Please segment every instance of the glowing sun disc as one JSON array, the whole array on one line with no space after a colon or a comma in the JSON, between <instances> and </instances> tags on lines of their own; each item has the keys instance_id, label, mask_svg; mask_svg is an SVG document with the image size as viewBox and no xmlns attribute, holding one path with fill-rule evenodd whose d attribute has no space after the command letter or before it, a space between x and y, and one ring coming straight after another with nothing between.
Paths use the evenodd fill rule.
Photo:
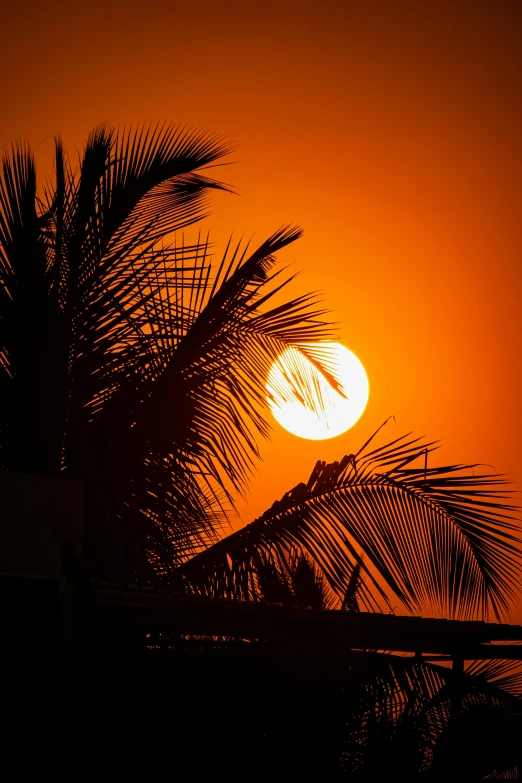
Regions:
<instances>
[{"instance_id":1,"label":"glowing sun disc","mask_svg":"<svg viewBox=\"0 0 522 783\"><path fill-rule=\"evenodd\" d=\"M339 343L316 343L308 347L327 353L328 357L327 367L341 388L342 394L332 388L323 375L294 348L289 348L282 352L271 368L266 384L268 404L276 420L289 432L304 439L321 440L336 437L351 428L361 416L366 406L369 394L369 382L363 365L355 354Z\"/></svg>"}]
</instances>

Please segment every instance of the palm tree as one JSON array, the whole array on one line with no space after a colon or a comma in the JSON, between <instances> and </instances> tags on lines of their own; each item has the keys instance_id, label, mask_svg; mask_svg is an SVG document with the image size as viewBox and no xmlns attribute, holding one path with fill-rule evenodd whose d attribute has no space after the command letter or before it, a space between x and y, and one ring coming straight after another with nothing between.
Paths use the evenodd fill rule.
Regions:
<instances>
[{"instance_id":1,"label":"palm tree","mask_svg":"<svg viewBox=\"0 0 522 783\"><path fill-rule=\"evenodd\" d=\"M481 472L476 465L428 466L428 457L438 446L407 435L380 446L374 442L381 427L357 452L329 465L318 461L307 483L297 485L255 521L194 557L179 568L186 590L208 596L302 604L322 608L430 614L450 618L503 617L518 590L520 558L517 530L504 477ZM315 721L315 731L329 737L331 773L358 780L419 776L437 780L458 777L516 777L520 762L519 737L522 726L522 674L517 660L470 661L462 673L423 659L381 650L343 651L341 680L337 684L339 708L306 718ZM327 652L313 660L313 667L326 673L339 667L339 662Z\"/></svg>"},{"instance_id":2,"label":"palm tree","mask_svg":"<svg viewBox=\"0 0 522 783\"><path fill-rule=\"evenodd\" d=\"M297 485L255 521L193 557L178 569L188 589L204 595L257 600L263 596L267 565L281 579L288 571L288 560L299 557L311 560L338 606L353 602L355 588L360 606L369 611L389 611L397 607L406 612L433 613L446 618L504 617L518 589L520 557L516 526L503 476L476 473L473 465L428 466L428 456L437 446L405 435L378 447L374 443L380 428L357 452L329 465L318 461L307 482Z\"/></svg>"},{"instance_id":3,"label":"palm tree","mask_svg":"<svg viewBox=\"0 0 522 783\"><path fill-rule=\"evenodd\" d=\"M405 779L416 776L429 780L515 777L520 763L519 737L522 726L521 671L516 661L472 661L463 674L438 665L414 658L374 652L352 652L346 659L353 683L351 709L345 713L341 758L341 766L350 779L378 780L395 774ZM455 691L458 690L458 710L455 704Z\"/></svg>"},{"instance_id":4,"label":"palm tree","mask_svg":"<svg viewBox=\"0 0 522 783\"><path fill-rule=\"evenodd\" d=\"M274 298L289 281L275 267L275 254L300 237L300 229L282 228L255 249L231 240L218 264L213 263L209 237L188 244L176 234L206 216L210 192L230 189L204 174L231 150L220 137L173 127L140 128L118 133L102 125L91 133L76 170L57 140L54 182L38 197L34 159L27 145L17 144L4 158L0 200L0 469L81 479L86 487L87 560L93 576L134 581L158 580L201 595L307 604L315 607L437 613L446 617L503 617L515 593L519 557L511 509L501 476L473 472L476 466L428 467L428 456L436 446L407 436L377 447L373 436L358 452L330 465L318 462L307 483L299 484L251 525L225 537L226 513L235 493L244 491L258 451L257 437L268 433L264 379L273 360L289 345L297 347L301 361L312 362L335 387L336 381L327 357L309 344L332 337L315 294L284 301ZM342 715L345 769L355 776L377 772L378 748L408 748L409 771L447 770L454 728L452 674L424 662L366 651L347 657L352 720ZM477 706L490 716L520 720L519 681L511 671L491 665L471 669L459 696L461 733L473 730ZM502 774L519 761L510 751L481 765L488 774Z\"/></svg>"},{"instance_id":5,"label":"palm tree","mask_svg":"<svg viewBox=\"0 0 522 783\"><path fill-rule=\"evenodd\" d=\"M57 140L55 178L38 197L34 159L27 146L19 143L4 157L0 197L0 468L82 479L86 484L87 556L94 575L147 580L160 578L209 595L249 598L260 597L262 562L283 575L285 557L314 562L333 595L341 602L356 574L364 574L358 599L364 608L389 607L396 602L409 611L436 610L446 617L503 616L516 583L517 551L501 476L473 475L474 466L429 467L426 459L435 445L404 437L376 448L373 437L357 453L329 466L319 462L307 483L298 485L255 522L235 534L223 537L227 507L245 486L257 454L257 435L268 435L264 381L272 361L288 344L297 347L299 360L314 363L333 385L337 383L326 353L310 345L332 335L314 294L273 304L291 277L281 278L274 254L301 236L301 229L281 228L254 250L230 240L220 262L213 265L209 237L188 245L175 234L205 216L210 192L230 188L202 173L230 152L230 145L215 135L166 126L116 132L102 125L91 133L76 171Z\"/></svg>"},{"instance_id":6,"label":"palm tree","mask_svg":"<svg viewBox=\"0 0 522 783\"><path fill-rule=\"evenodd\" d=\"M228 245L220 263L213 264L208 236L189 245L175 234L206 216L210 192L229 188L203 174L231 150L219 136L178 127L143 127L118 133L101 125L90 134L77 169L73 168L58 139L56 143L55 178L38 197L34 156L25 144L16 144L4 158L0 199L0 469L81 479L86 487L86 555L93 577L146 581L168 575L188 557L217 539L234 492L244 491L257 452L256 437L269 431L263 415L265 375L270 364L284 347L326 337L331 333L313 294L272 305L271 298L288 283L275 268L275 254L302 235L299 228L282 228L253 250L240 242Z\"/></svg>"}]
</instances>

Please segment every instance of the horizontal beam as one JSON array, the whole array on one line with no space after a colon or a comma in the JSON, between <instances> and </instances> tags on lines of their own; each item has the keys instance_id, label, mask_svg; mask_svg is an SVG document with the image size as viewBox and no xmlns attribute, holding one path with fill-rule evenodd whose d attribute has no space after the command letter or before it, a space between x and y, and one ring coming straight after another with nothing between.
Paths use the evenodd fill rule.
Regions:
<instances>
[{"instance_id":1,"label":"horizontal beam","mask_svg":"<svg viewBox=\"0 0 522 783\"><path fill-rule=\"evenodd\" d=\"M522 660L522 645L478 645L474 646L455 648L454 655L463 660ZM451 663L453 659L450 655L434 655L426 654L422 656L423 660L430 662L440 662L447 661Z\"/></svg>"},{"instance_id":2,"label":"horizontal beam","mask_svg":"<svg viewBox=\"0 0 522 783\"><path fill-rule=\"evenodd\" d=\"M210 635L263 640L310 646L327 644L339 648L393 650L399 652L428 653L471 658L507 658L522 659L522 646L490 646L491 642L500 641L507 642L522 641L522 627L476 621L457 621L334 610L315 610L299 607L185 596L163 595L157 593L124 589L98 589L94 590L99 617L111 623L123 624L151 632Z\"/></svg>"}]
</instances>

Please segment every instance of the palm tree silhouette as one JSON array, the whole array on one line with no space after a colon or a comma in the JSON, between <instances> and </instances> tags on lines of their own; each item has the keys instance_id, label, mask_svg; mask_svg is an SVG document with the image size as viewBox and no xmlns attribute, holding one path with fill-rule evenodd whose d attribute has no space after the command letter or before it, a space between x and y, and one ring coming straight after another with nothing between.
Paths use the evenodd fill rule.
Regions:
<instances>
[{"instance_id":1,"label":"palm tree silhouette","mask_svg":"<svg viewBox=\"0 0 522 783\"><path fill-rule=\"evenodd\" d=\"M433 613L446 618L504 617L517 592L520 560L516 525L502 475L475 473L475 465L427 466L426 457L437 446L405 435L381 446L374 445L378 430L357 453L330 464L318 461L307 483L298 484L258 519L197 555L178 568L189 589L205 595L256 600L262 597L267 564L281 577L288 572L287 558L301 557L312 561L337 605L354 604L354 597L366 611L389 611L395 606L406 612Z\"/></svg>"},{"instance_id":2,"label":"palm tree silhouette","mask_svg":"<svg viewBox=\"0 0 522 783\"><path fill-rule=\"evenodd\" d=\"M405 435L378 447L374 442L379 430L357 452L329 465L318 461L307 483L297 485L257 520L200 553L179 568L187 592L246 600L298 603L321 608L432 614L448 618L505 617L519 584L520 560L517 530L504 477L481 472L478 465L428 466L428 456L437 446ZM410 657L383 650L342 651L341 679L336 683L338 709L306 716L328 748L328 775L367 780L387 779L392 773L406 779L420 776L427 780L518 777L520 766L519 736L522 729L522 673L518 660L468 661L466 666L452 670L417 655ZM327 672L340 666L333 650L315 656L312 665ZM326 770L321 754L318 772Z\"/></svg>"},{"instance_id":3,"label":"palm tree silhouette","mask_svg":"<svg viewBox=\"0 0 522 783\"><path fill-rule=\"evenodd\" d=\"M102 125L91 132L76 170L57 140L54 181L38 196L34 159L27 145L17 143L4 158L0 195L0 469L81 479L86 487L86 561L92 577L133 582L161 581L187 593L351 610L428 612L451 618L504 618L517 586L519 557L512 511L502 477L474 471L477 466L428 467L427 458L436 445L406 436L377 447L374 436L357 452L329 465L319 461L307 482L296 486L251 525L225 536L226 511L236 493L245 489L258 452L256 437L268 435L264 381L272 361L291 344L335 386L337 380L307 343L331 338L331 328L314 294L283 301L274 298L288 282L276 268L275 254L300 237L300 229L283 227L256 248L230 241L220 261L214 265L208 236L188 245L175 234L206 216L211 192L231 189L206 175L232 148L220 137L179 127L140 127L119 133ZM345 659L349 710L340 714L343 769L354 777L385 776L392 756L403 759L403 772L450 775L454 743L477 735L477 721L507 739L503 751L477 762L475 771L497 777L520 764L508 726L520 726L520 677L507 662L472 663L461 676L425 661L372 651L352 651Z\"/></svg>"},{"instance_id":4,"label":"palm tree silhouette","mask_svg":"<svg viewBox=\"0 0 522 783\"><path fill-rule=\"evenodd\" d=\"M93 576L131 581L165 577L189 556L217 539L233 494L244 489L257 454L256 435L269 432L263 415L265 373L282 348L331 334L313 294L272 306L271 297L287 283L274 268L275 253L300 237L300 229L281 228L254 250L230 242L219 264L212 264L209 237L187 245L173 234L206 216L210 192L229 188L202 173L231 150L221 137L177 127L142 127L120 133L101 125L91 133L76 171L57 140L55 179L38 198L35 165L29 147L19 143L4 157L0 199L0 468L80 479L86 486L86 557Z\"/></svg>"},{"instance_id":5,"label":"palm tree silhouette","mask_svg":"<svg viewBox=\"0 0 522 783\"><path fill-rule=\"evenodd\" d=\"M428 780L518 777L520 758L519 738L522 725L521 674L519 665L512 661L483 661L470 663L465 672L459 673L435 664L414 658L367 651L348 655L347 664L351 669L353 701L345 719L341 765L349 778L369 780L387 778L392 770L404 778L417 777ZM459 709L455 708L455 688L459 691Z\"/></svg>"}]
</instances>

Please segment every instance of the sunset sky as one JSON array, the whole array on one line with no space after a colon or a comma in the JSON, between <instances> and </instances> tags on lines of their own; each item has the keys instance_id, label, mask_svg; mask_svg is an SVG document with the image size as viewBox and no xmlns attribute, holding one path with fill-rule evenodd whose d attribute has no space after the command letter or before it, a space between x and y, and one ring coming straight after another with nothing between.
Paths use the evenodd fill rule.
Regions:
<instances>
[{"instance_id":1,"label":"sunset sky","mask_svg":"<svg viewBox=\"0 0 522 783\"><path fill-rule=\"evenodd\" d=\"M350 432L323 442L299 440L275 424L273 440L262 446L263 457L248 500L238 505L244 523L251 520L296 483L306 479L317 459L334 460L354 451L392 413L397 421L387 424L389 438L409 431L442 441L441 461L488 463L522 487L522 260L522 151L522 5L508 0L373 0L311 3L167 2L79 2L19 0L1 14L0 148L23 136L34 147L41 171L49 175L55 134L61 134L70 154L81 148L89 129L103 120L115 125L160 120L216 130L237 143L233 166L218 171L241 195L219 194L207 225L219 248L233 231L262 240L285 222L304 226L305 236L281 254L281 260L303 271L292 292L320 289L339 326L339 337L364 363L370 380L370 400L364 416ZM522 622L520 606L512 620Z\"/></svg>"}]
</instances>

